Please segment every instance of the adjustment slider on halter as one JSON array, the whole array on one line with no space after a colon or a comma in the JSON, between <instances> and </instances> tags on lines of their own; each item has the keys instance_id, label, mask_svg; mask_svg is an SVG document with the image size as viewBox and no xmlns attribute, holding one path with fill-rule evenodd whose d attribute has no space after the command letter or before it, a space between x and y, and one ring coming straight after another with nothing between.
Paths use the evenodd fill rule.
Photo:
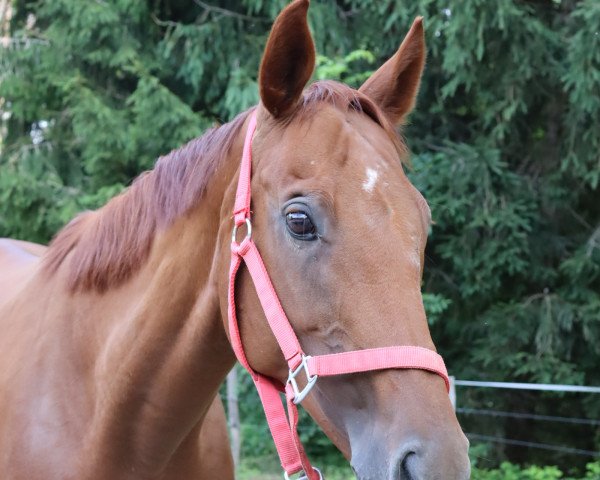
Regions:
<instances>
[{"instance_id":1,"label":"adjustment slider on halter","mask_svg":"<svg viewBox=\"0 0 600 480\"><path fill-rule=\"evenodd\" d=\"M296 404L300 404L310 391L318 379L318 375L311 376L308 369L308 360L312 357L302 354L301 359L302 357L301 363L294 369L290 368L288 376L287 383L291 385L294 394L293 403ZM305 386L301 391L295 378L304 370L307 381Z\"/></svg>"},{"instance_id":2,"label":"adjustment slider on halter","mask_svg":"<svg viewBox=\"0 0 600 480\"><path fill-rule=\"evenodd\" d=\"M284 471L284 479L287 480L309 480L308 476L307 475L304 471L301 471L296 474L291 474L294 475L300 474L301 476L296 479L291 478L286 471L285 473ZM319 477L319 480L324 480L321 472L318 468L314 467L312 467L314 471L318 473Z\"/></svg>"}]
</instances>

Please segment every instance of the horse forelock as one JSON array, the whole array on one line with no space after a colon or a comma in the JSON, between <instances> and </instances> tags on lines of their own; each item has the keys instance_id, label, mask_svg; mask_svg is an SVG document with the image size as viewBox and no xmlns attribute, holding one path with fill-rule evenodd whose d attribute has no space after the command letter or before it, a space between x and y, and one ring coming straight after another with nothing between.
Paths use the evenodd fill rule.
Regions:
<instances>
[{"instance_id":1,"label":"horse forelock","mask_svg":"<svg viewBox=\"0 0 600 480\"><path fill-rule=\"evenodd\" d=\"M392 142L403 164L408 164L408 150L402 136L377 104L365 94L346 85L335 81L323 80L311 84L304 93L303 99L298 108L293 114L293 118L307 119L315 115L319 106L323 103L329 104L344 111L353 111L365 114L381 127Z\"/></svg>"}]
</instances>

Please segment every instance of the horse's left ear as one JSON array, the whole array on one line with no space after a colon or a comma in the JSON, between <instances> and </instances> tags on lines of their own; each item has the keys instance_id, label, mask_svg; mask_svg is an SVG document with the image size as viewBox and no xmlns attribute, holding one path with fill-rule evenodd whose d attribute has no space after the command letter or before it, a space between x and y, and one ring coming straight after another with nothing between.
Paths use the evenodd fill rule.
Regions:
<instances>
[{"instance_id":1,"label":"horse's left ear","mask_svg":"<svg viewBox=\"0 0 600 480\"><path fill-rule=\"evenodd\" d=\"M422 17L417 17L414 21L411 28L396 53L382 66L360 87L359 91L365 94L378 104L394 124L402 123L405 117L413 109L420 83L421 76L424 66L426 54Z\"/></svg>"},{"instance_id":2,"label":"horse's left ear","mask_svg":"<svg viewBox=\"0 0 600 480\"><path fill-rule=\"evenodd\" d=\"M297 104L304 88L309 79L315 67L315 49L307 21L307 12L309 5L309 0L295 0L280 13L275 21L269 36L260 67L259 80L260 96L263 104L274 117L282 117L289 113Z\"/></svg>"}]
</instances>

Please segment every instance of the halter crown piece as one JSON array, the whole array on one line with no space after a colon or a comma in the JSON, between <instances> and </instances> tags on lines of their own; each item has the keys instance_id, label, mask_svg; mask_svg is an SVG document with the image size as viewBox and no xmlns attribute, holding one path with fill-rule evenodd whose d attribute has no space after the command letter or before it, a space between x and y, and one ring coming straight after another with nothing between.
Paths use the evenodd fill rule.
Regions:
<instances>
[{"instance_id":1,"label":"halter crown piece","mask_svg":"<svg viewBox=\"0 0 600 480\"><path fill-rule=\"evenodd\" d=\"M385 369L423 369L439 375L444 379L448 390L449 384L447 372L442 357L432 350L416 346L397 346L369 349L311 357L305 354L282 307L256 245L252 239L250 202L251 198L251 179L252 141L256 126L256 110L251 113L245 139L234 209L234 223L231 247L232 253L229 276L228 303L228 319L231 344L238 360L251 375L261 399L267 420L284 472L284 479L290 480L290 475L298 474L297 480L323 480L320 470L311 466L297 433L298 415L297 406L308 394L320 376L329 376ZM243 259L250 274L269 325L289 366L289 375L285 385L252 369L244 352L236 315L235 296L235 279ZM246 224L246 237L238 244L236 237L238 228ZM306 378L306 385L301 389L296 379L300 374ZM286 416L280 393L285 393L288 415Z\"/></svg>"}]
</instances>

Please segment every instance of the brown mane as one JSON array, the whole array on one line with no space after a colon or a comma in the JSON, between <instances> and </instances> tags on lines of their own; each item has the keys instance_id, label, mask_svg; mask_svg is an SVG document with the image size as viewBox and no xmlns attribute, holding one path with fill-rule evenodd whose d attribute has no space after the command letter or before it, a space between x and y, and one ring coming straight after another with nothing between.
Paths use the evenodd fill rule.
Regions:
<instances>
[{"instance_id":1,"label":"brown mane","mask_svg":"<svg viewBox=\"0 0 600 480\"><path fill-rule=\"evenodd\" d=\"M57 270L69 254L69 287L73 292L78 289L104 291L125 281L139 268L147 258L157 230L168 227L172 222L198 204L212 175L227 155L236 136L251 110L247 110L235 118L232 122L210 129L202 136L158 159L152 171L142 173L126 191L111 200L98 211L80 213L55 236L44 259L44 269L51 274ZM390 122L374 102L365 95L345 85L331 81L319 81L308 87L304 94L303 101L293 114L292 118L306 119L314 115L320 104L324 102L339 108L365 113L384 129L398 150L401 160L406 157L406 147Z\"/></svg>"},{"instance_id":2,"label":"brown mane","mask_svg":"<svg viewBox=\"0 0 600 480\"><path fill-rule=\"evenodd\" d=\"M152 171L142 173L129 188L96 211L81 213L59 232L53 240L44 259L46 271L55 272L68 255L72 253L69 263L69 286L71 290L84 290L95 289L103 291L126 280L141 266L148 256L157 229L168 227L172 222L195 206L202 197L213 174L228 152L236 136L250 111L246 111L235 118L232 122L212 128L200 137L158 159Z\"/></svg>"}]
</instances>

